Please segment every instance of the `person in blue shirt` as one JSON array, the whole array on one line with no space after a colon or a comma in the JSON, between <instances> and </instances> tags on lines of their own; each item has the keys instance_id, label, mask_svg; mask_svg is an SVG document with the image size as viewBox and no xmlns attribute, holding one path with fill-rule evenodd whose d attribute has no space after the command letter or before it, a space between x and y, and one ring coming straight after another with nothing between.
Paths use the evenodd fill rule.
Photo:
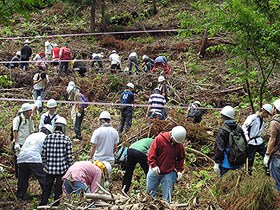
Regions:
<instances>
[{"instance_id":1,"label":"person in blue shirt","mask_svg":"<svg viewBox=\"0 0 280 210\"><path fill-rule=\"evenodd\" d=\"M171 70L167 62L167 60L165 56L158 56L154 61L154 66L152 70L152 73L155 73L155 71L158 67L162 67L167 74L169 75L171 74Z\"/></svg>"},{"instance_id":2,"label":"person in blue shirt","mask_svg":"<svg viewBox=\"0 0 280 210\"><path fill-rule=\"evenodd\" d=\"M125 125L125 132L126 132L131 128L132 122L132 115L133 109L132 111L132 106L121 106L120 110L121 112L121 118L120 125L118 131L120 133L122 133ZM128 83L126 86L125 90L121 94L121 103L124 104L133 104L134 102L134 93L131 91L134 89L134 85L132 83Z\"/></svg>"}]
</instances>

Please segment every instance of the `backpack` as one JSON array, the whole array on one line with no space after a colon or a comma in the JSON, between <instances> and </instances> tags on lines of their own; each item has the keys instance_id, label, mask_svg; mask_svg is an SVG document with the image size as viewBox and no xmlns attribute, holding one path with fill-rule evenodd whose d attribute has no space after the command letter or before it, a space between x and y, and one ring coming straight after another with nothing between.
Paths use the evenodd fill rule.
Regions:
<instances>
[{"instance_id":1,"label":"backpack","mask_svg":"<svg viewBox=\"0 0 280 210\"><path fill-rule=\"evenodd\" d=\"M13 125L11 125L10 134L10 139L12 142L14 137L13 136ZM22 121L23 120L21 115L18 116L20 121L19 120L19 124L17 130L18 132L21 125Z\"/></svg>"},{"instance_id":2,"label":"backpack","mask_svg":"<svg viewBox=\"0 0 280 210\"><path fill-rule=\"evenodd\" d=\"M122 147L118 150L115 160L116 165L117 164L120 164L123 169L127 161L127 155L128 147L124 146L120 146Z\"/></svg>"},{"instance_id":3,"label":"backpack","mask_svg":"<svg viewBox=\"0 0 280 210\"><path fill-rule=\"evenodd\" d=\"M228 157L229 163L232 165L239 166L244 165L248 156L247 149L247 142L245 138L242 134L242 130L238 125L237 128L235 130L231 130L229 127L225 126L223 126L222 129L229 133L229 146Z\"/></svg>"},{"instance_id":4,"label":"backpack","mask_svg":"<svg viewBox=\"0 0 280 210\"><path fill-rule=\"evenodd\" d=\"M88 102L88 101L84 95L82 94L81 93L81 98L82 102ZM86 103L82 103L82 106L84 109L88 107L88 104Z\"/></svg>"},{"instance_id":5,"label":"backpack","mask_svg":"<svg viewBox=\"0 0 280 210\"><path fill-rule=\"evenodd\" d=\"M47 124L51 124L49 125L53 124L50 122L55 118L57 114L55 114L51 119L49 115L47 115L44 119L44 124L46 125Z\"/></svg>"}]
</instances>

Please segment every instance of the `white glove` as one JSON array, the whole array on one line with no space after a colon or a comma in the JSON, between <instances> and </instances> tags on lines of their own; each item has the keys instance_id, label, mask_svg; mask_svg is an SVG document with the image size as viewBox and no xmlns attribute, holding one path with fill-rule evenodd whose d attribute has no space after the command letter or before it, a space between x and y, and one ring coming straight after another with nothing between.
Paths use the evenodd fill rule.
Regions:
<instances>
[{"instance_id":1,"label":"white glove","mask_svg":"<svg viewBox=\"0 0 280 210\"><path fill-rule=\"evenodd\" d=\"M76 116L79 117L81 117L81 113L79 111Z\"/></svg>"},{"instance_id":2,"label":"white glove","mask_svg":"<svg viewBox=\"0 0 280 210\"><path fill-rule=\"evenodd\" d=\"M15 144L14 148L15 152L16 157L19 153L21 148L20 147L19 143L15 143Z\"/></svg>"},{"instance_id":3,"label":"white glove","mask_svg":"<svg viewBox=\"0 0 280 210\"><path fill-rule=\"evenodd\" d=\"M0 166L0 173L4 173L4 170L2 166Z\"/></svg>"},{"instance_id":4,"label":"white glove","mask_svg":"<svg viewBox=\"0 0 280 210\"><path fill-rule=\"evenodd\" d=\"M182 178L183 174L182 172L178 172L177 175L177 181L178 181Z\"/></svg>"},{"instance_id":5,"label":"white glove","mask_svg":"<svg viewBox=\"0 0 280 210\"><path fill-rule=\"evenodd\" d=\"M265 154L263 161L264 165L264 166L268 168L268 164L270 156L271 155Z\"/></svg>"},{"instance_id":6,"label":"white glove","mask_svg":"<svg viewBox=\"0 0 280 210\"><path fill-rule=\"evenodd\" d=\"M151 168L152 172L155 176L158 176L160 174L160 170L158 166L157 166L153 168Z\"/></svg>"},{"instance_id":7,"label":"white glove","mask_svg":"<svg viewBox=\"0 0 280 210\"><path fill-rule=\"evenodd\" d=\"M216 172L219 176L220 174L220 164L216 163L214 164L214 168L215 174Z\"/></svg>"}]
</instances>

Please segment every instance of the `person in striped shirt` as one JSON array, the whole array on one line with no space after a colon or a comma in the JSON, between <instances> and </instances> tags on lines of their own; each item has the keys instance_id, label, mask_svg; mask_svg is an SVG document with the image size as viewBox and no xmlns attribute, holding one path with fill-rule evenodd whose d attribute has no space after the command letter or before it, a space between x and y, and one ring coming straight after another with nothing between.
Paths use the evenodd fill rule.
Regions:
<instances>
[{"instance_id":1,"label":"person in striped shirt","mask_svg":"<svg viewBox=\"0 0 280 210\"><path fill-rule=\"evenodd\" d=\"M164 118L164 113L166 113L164 106L165 106L166 102L165 98L161 94L161 92L159 88L155 88L150 96L149 101L149 105L147 109L146 118L150 117L151 119L155 119L154 118L163 120Z\"/></svg>"}]
</instances>

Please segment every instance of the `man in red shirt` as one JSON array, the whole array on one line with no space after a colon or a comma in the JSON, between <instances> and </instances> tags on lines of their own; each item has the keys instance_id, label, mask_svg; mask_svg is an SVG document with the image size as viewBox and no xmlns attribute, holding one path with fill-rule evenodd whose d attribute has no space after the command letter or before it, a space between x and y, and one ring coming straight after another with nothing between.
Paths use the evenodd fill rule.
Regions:
<instances>
[{"instance_id":1,"label":"man in red shirt","mask_svg":"<svg viewBox=\"0 0 280 210\"><path fill-rule=\"evenodd\" d=\"M150 194L154 197L157 193L157 187L161 182L163 198L170 202L171 202L172 195L174 183L182 178L182 172L184 169L185 152L184 147L182 143L186 137L186 131L184 127L180 126L176 126L169 132L165 132L161 133L156 137L151 146L148 154L148 158L149 170L147 175L146 184L146 192Z\"/></svg>"},{"instance_id":2,"label":"man in red shirt","mask_svg":"<svg viewBox=\"0 0 280 210\"><path fill-rule=\"evenodd\" d=\"M60 65L59 66L58 73L61 74L61 70L62 70L64 66L66 74L68 77L69 75L69 62L72 58L72 54L71 50L68 45L68 43L64 43L64 47L61 48L59 54Z\"/></svg>"},{"instance_id":3,"label":"man in red shirt","mask_svg":"<svg viewBox=\"0 0 280 210\"><path fill-rule=\"evenodd\" d=\"M52 57L52 62L53 66L58 66L59 64L59 55L60 49L56 43L53 45L52 51L51 49Z\"/></svg>"}]
</instances>

